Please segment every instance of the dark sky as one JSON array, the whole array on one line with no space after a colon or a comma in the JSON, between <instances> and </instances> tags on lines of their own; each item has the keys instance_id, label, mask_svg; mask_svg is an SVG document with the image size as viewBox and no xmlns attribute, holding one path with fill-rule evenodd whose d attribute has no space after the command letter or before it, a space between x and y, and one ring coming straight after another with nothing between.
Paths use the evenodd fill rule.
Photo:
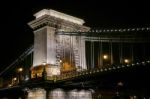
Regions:
<instances>
[{"instance_id":1,"label":"dark sky","mask_svg":"<svg viewBox=\"0 0 150 99\"><path fill-rule=\"evenodd\" d=\"M140 1L123 0L117 1L112 0L111 2L107 0L75 0L8 0L10 1L6 0L4 2L0 3L0 9L1 7L0 16L0 22L1 26L0 28L1 32L0 41L1 48L0 53L1 59L0 63L0 67L1 69L7 66L21 54L27 48L33 43L33 36L32 29L26 24L29 22L34 19L33 14L42 9L47 8L53 9L84 19L86 22L85 26L86 25L95 28L100 28L98 29L105 28L120 28L137 27L150 26L150 7L148 2Z\"/></svg>"}]
</instances>

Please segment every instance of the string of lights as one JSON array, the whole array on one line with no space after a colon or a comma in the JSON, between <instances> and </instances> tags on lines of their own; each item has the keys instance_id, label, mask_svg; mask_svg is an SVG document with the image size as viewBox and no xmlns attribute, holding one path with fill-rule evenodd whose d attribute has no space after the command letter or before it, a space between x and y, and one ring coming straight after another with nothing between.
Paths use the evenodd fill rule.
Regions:
<instances>
[{"instance_id":1,"label":"string of lights","mask_svg":"<svg viewBox=\"0 0 150 99\"><path fill-rule=\"evenodd\" d=\"M80 31L82 30L76 31L71 31L61 30L61 29L56 32L95 32L99 33L104 32L135 32L146 31L150 31L150 27L142 27L140 28L127 28L113 29L91 29L88 31Z\"/></svg>"},{"instance_id":2,"label":"string of lights","mask_svg":"<svg viewBox=\"0 0 150 99\"><path fill-rule=\"evenodd\" d=\"M126 68L129 68L141 66L149 66L150 62L150 60L148 60L146 61L133 63L129 64L125 64L113 66L112 65L108 67L98 68L96 68L94 69L81 71L77 73L67 74L69 75L64 74L57 76L53 76L47 79L50 80L54 80L55 82L61 80L68 79L72 78L85 76L88 75L88 76L94 74L106 72L111 71L112 71L116 70L114 71Z\"/></svg>"},{"instance_id":3,"label":"string of lights","mask_svg":"<svg viewBox=\"0 0 150 99\"><path fill-rule=\"evenodd\" d=\"M124 28L120 29L122 28L118 29L98 29L100 30L96 29L92 29L89 31L87 32L134 32L138 31L136 32L141 31L149 31L150 29L150 27L144 27L140 28Z\"/></svg>"}]
</instances>

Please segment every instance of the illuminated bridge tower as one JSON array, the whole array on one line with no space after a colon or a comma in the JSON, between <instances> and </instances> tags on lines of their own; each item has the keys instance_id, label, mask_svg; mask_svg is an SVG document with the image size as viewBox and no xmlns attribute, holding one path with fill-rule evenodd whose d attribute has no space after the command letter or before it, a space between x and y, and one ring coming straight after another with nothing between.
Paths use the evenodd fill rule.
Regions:
<instances>
[{"instance_id":1,"label":"illuminated bridge tower","mask_svg":"<svg viewBox=\"0 0 150 99\"><path fill-rule=\"evenodd\" d=\"M83 27L84 20L78 18L62 13L52 10L43 9L35 14L36 19L30 22L29 23L29 24L34 31L34 52L33 59L32 74L32 78L34 78L36 76L40 76L42 72L43 65L46 65L47 76L59 75L61 72L70 71L74 70L87 69L86 63L85 52L85 40L81 37L77 36L57 35L57 32L59 32L59 30L64 31L77 31L88 31L89 29L88 27L84 26Z\"/></svg>"}]
</instances>

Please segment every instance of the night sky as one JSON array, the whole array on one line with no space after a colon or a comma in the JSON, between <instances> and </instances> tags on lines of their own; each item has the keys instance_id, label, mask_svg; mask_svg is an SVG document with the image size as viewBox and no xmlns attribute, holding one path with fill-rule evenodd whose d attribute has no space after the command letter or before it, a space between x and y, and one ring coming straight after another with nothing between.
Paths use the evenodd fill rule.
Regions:
<instances>
[{"instance_id":1,"label":"night sky","mask_svg":"<svg viewBox=\"0 0 150 99\"><path fill-rule=\"evenodd\" d=\"M0 31L1 29L0 43L1 47L0 54L1 59L0 64L0 70L6 67L20 55L32 44L33 44L33 36L32 29L26 24L29 22L34 19L33 14L42 9L47 8L59 11L68 14L84 19L86 21L85 25L95 28L101 29L106 28L110 29L113 28L122 28L137 27L141 27L150 26L150 7L148 2L140 1L123 0L110 2L111 1L103 0L90 0L92 1L84 0L9 0L11 1L6 0L5 1L0 3L0 9L1 7L0 16L0 26L1 24Z\"/></svg>"}]
</instances>

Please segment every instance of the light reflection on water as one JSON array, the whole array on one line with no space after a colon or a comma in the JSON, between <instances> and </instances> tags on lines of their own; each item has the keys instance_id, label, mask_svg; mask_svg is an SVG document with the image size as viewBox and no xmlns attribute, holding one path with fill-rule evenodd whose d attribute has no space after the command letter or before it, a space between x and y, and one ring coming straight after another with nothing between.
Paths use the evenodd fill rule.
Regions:
<instances>
[{"instance_id":1,"label":"light reflection on water","mask_svg":"<svg viewBox=\"0 0 150 99\"><path fill-rule=\"evenodd\" d=\"M51 90L49 97L50 95L49 99L92 99L92 94L90 90L79 90L79 91L76 89L66 92L64 90L60 89L56 89L52 91Z\"/></svg>"},{"instance_id":2,"label":"light reflection on water","mask_svg":"<svg viewBox=\"0 0 150 99\"><path fill-rule=\"evenodd\" d=\"M49 92L48 95L48 99L92 99L92 94L91 90L78 90L76 89L68 91L64 91L63 89L58 88L56 89L55 89ZM46 99L46 91L43 89L39 88L37 89L33 89L28 91L28 98L26 99Z\"/></svg>"}]
</instances>

